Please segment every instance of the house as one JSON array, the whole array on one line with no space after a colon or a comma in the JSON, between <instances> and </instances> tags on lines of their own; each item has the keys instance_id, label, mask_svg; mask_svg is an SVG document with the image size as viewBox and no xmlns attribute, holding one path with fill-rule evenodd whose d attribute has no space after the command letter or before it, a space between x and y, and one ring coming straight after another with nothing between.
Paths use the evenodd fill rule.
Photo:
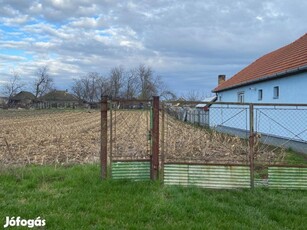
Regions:
<instances>
[{"instance_id":1,"label":"house","mask_svg":"<svg viewBox=\"0 0 307 230\"><path fill-rule=\"evenodd\" d=\"M267 54L261 57L227 80L225 75L218 75L218 85L213 91L217 96L217 102L223 102L227 103L234 102L240 103L237 105L221 105L217 106L213 105L210 109L210 127L216 127L218 130L248 138L248 134L250 125L249 121L250 117L248 105L245 103L255 103L253 113L254 120L253 121L255 132L259 133L262 137L260 141L272 145L288 147L300 152L307 153L307 92L306 88L307 84L307 34L292 43Z\"/></svg>"},{"instance_id":2,"label":"house","mask_svg":"<svg viewBox=\"0 0 307 230\"><path fill-rule=\"evenodd\" d=\"M307 92L306 88L307 84L307 34L292 43L265 55L261 57L236 74L228 80L225 79L225 75L219 75L219 85L212 91L217 94L218 102L234 102L257 103L307 103Z\"/></svg>"},{"instance_id":3,"label":"house","mask_svg":"<svg viewBox=\"0 0 307 230\"><path fill-rule=\"evenodd\" d=\"M0 107L5 107L5 106L8 102L8 98L6 97L0 97Z\"/></svg>"},{"instance_id":4,"label":"house","mask_svg":"<svg viewBox=\"0 0 307 230\"><path fill-rule=\"evenodd\" d=\"M10 98L8 103L9 103L10 106L21 107L27 107L31 105L35 99L35 96L30 92L26 91L22 91L20 92L11 98Z\"/></svg>"},{"instance_id":5,"label":"house","mask_svg":"<svg viewBox=\"0 0 307 230\"><path fill-rule=\"evenodd\" d=\"M39 102L34 106L37 108L75 108L75 106L77 106L79 102L77 98L73 95L67 92L67 91L54 90L46 94L38 99Z\"/></svg>"}]
</instances>

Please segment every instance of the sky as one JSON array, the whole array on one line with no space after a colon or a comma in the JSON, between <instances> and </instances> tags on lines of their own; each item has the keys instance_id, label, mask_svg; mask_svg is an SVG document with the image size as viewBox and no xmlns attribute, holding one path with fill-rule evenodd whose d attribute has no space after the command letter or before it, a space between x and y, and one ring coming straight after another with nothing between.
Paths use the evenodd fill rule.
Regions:
<instances>
[{"instance_id":1,"label":"sky","mask_svg":"<svg viewBox=\"0 0 307 230\"><path fill-rule=\"evenodd\" d=\"M140 63L151 67L154 71L155 75L159 75L169 88L178 95L193 91L197 91L209 96L217 84L217 75L224 74L229 78L255 60L265 54L290 43L307 33L307 1L297 0L161 0L133 0L129 1L101 0L0 0L0 88L9 80L13 72L19 72L22 82L27 83L30 91L30 85L34 80L37 69L43 66L48 66L50 76L54 79L55 87L59 89L70 89L73 80L89 72L97 72L107 76L112 67L122 66L127 69L137 67Z\"/></svg>"}]
</instances>

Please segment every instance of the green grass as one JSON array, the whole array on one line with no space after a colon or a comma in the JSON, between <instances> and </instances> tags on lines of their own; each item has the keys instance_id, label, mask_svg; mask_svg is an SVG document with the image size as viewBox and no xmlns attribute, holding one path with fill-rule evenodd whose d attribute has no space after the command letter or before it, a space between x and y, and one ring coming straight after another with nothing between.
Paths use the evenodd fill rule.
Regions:
<instances>
[{"instance_id":1,"label":"green grass","mask_svg":"<svg viewBox=\"0 0 307 230\"><path fill-rule=\"evenodd\" d=\"M98 165L78 165L69 167L41 166L30 166L23 168L1 170L0 175L0 227L4 224L6 216L19 216L25 219L34 219L39 216L46 220L47 229L306 229L307 223L307 191L263 190L259 189L251 190L212 190L193 188L164 186L156 182L139 182L107 180L102 182L99 177L100 170Z\"/></svg>"},{"instance_id":2,"label":"green grass","mask_svg":"<svg viewBox=\"0 0 307 230\"><path fill-rule=\"evenodd\" d=\"M298 153L292 150L293 149L289 149L286 151L286 155L285 160L288 164L307 165L307 156L306 154Z\"/></svg>"}]
</instances>

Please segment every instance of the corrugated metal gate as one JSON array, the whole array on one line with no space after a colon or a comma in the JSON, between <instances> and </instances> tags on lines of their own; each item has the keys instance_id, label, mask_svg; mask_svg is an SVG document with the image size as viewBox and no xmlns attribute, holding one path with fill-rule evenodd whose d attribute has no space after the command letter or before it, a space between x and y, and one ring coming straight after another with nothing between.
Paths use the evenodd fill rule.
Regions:
<instances>
[{"instance_id":1,"label":"corrugated metal gate","mask_svg":"<svg viewBox=\"0 0 307 230\"><path fill-rule=\"evenodd\" d=\"M171 102L163 103L159 109L159 98L155 96L154 100L122 100L112 101L105 98L102 103L101 148L102 179L110 176L114 179L151 180L159 179L159 167L165 185L172 185L195 186L206 188L248 188L261 187L291 189L307 189L307 165L290 164L284 164L285 151L283 148L274 147L260 142L253 128L255 122L253 113L254 109L253 104L224 104L217 103L210 108L205 107L204 112L196 111L195 104L201 102ZM210 122L202 122L202 116L210 117ZM237 126L241 129L233 129Z\"/></svg>"},{"instance_id":2,"label":"corrugated metal gate","mask_svg":"<svg viewBox=\"0 0 307 230\"><path fill-rule=\"evenodd\" d=\"M159 112L156 108L159 104L158 98L154 98L154 100L109 100L104 102L107 103L107 111L103 111L107 114L107 133L103 133L108 136L103 138L106 143L107 160L105 167L110 166L106 174L107 175L114 179L124 179L141 180L158 179L158 172L157 141L159 137L156 134L159 130L157 119Z\"/></svg>"},{"instance_id":3,"label":"corrugated metal gate","mask_svg":"<svg viewBox=\"0 0 307 230\"><path fill-rule=\"evenodd\" d=\"M169 185L197 186L207 188L247 188L262 187L284 189L307 189L307 166L294 163L284 163L286 149L260 143L259 137L254 131L254 125L259 123L259 117L254 117L254 104L230 103L215 103L211 106L205 105L204 108L197 108L195 104L200 104L204 102L173 101L175 102L167 102L163 107L162 118L162 155L162 159L164 184ZM200 122L204 119L210 116L210 122ZM302 127L301 130L306 130L306 127ZM301 114L303 110L296 111Z\"/></svg>"}]
</instances>

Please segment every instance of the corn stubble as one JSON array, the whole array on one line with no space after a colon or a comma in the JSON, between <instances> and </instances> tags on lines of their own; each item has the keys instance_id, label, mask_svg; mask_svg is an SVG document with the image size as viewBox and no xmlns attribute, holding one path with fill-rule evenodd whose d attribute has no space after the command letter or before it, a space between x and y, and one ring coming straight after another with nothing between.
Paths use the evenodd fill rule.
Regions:
<instances>
[{"instance_id":1,"label":"corn stubble","mask_svg":"<svg viewBox=\"0 0 307 230\"><path fill-rule=\"evenodd\" d=\"M93 163L99 161L100 143L100 113L96 111L90 113L85 111L81 111L77 112L73 111L61 113L36 113L36 111L29 111L30 115L23 113L12 116L0 116L0 162L2 165L53 164L72 164ZM248 162L248 146L247 141L239 138L219 133L211 130L193 126L175 119L166 114L164 132L165 140L163 149L160 141L160 153L164 149L165 160L182 160L196 162L209 162L217 163L228 162L235 163ZM134 111L128 110L113 112L112 119L112 132L109 126L108 131L108 148L113 158L123 159L148 159L150 155L151 136L150 131L150 115L148 111ZM267 161L273 161L281 157L283 153L270 151L264 148L258 147L256 142L256 159ZM160 137L162 137L162 126L160 123ZM110 134L112 133L112 140L110 142Z\"/></svg>"}]
</instances>

